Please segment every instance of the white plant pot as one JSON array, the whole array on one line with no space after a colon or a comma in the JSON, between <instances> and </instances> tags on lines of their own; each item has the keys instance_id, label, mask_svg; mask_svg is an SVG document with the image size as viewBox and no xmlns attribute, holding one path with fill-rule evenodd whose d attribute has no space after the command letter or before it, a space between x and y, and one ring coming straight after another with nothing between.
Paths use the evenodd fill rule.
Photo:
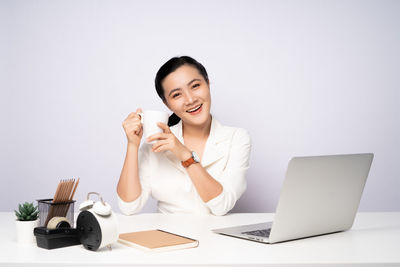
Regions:
<instances>
[{"instance_id":1,"label":"white plant pot","mask_svg":"<svg viewBox=\"0 0 400 267\"><path fill-rule=\"evenodd\" d=\"M36 240L34 234L34 228L39 226L39 219L38 219L34 221L20 221L16 220L16 230L17 242L23 244L27 244L36 243Z\"/></svg>"}]
</instances>

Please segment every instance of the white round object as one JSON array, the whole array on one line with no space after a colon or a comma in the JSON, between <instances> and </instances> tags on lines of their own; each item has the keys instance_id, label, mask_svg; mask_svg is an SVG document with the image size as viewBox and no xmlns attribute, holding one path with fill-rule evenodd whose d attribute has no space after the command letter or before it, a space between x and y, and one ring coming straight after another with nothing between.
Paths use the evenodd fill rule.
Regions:
<instances>
[{"instance_id":1,"label":"white round object","mask_svg":"<svg viewBox=\"0 0 400 267\"><path fill-rule=\"evenodd\" d=\"M103 216L109 216L111 213L111 207L108 203L104 202L104 205L102 202L98 201L93 206L93 211L97 214Z\"/></svg>"},{"instance_id":2,"label":"white round object","mask_svg":"<svg viewBox=\"0 0 400 267\"><path fill-rule=\"evenodd\" d=\"M79 234L80 241L85 248L87 249L96 251L97 250L110 245L118 241L119 233L119 227L117 217L112 211L109 216L103 216L96 213L93 208L88 210L83 211L78 215L77 222L77 227Z\"/></svg>"},{"instance_id":3,"label":"white round object","mask_svg":"<svg viewBox=\"0 0 400 267\"><path fill-rule=\"evenodd\" d=\"M115 214L111 212L110 211L110 216L106 217L97 215L97 219L101 228L102 234L102 239L101 243L100 248L102 248L117 242L119 235L119 225Z\"/></svg>"},{"instance_id":4,"label":"white round object","mask_svg":"<svg viewBox=\"0 0 400 267\"><path fill-rule=\"evenodd\" d=\"M80 212L81 211L86 210L92 208L92 207L94 203L94 201L92 200L87 200L83 202L82 202L79 207Z\"/></svg>"}]
</instances>

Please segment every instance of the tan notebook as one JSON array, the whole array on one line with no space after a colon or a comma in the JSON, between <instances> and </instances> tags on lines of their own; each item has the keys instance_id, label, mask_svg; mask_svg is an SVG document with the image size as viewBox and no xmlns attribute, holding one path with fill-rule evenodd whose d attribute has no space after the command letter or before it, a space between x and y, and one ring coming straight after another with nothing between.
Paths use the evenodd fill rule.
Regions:
<instances>
[{"instance_id":1,"label":"tan notebook","mask_svg":"<svg viewBox=\"0 0 400 267\"><path fill-rule=\"evenodd\" d=\"M119 235L119 242L124 244L130 246L143 249L149 251L165 251L197 247L199 243L197 240L160 230L153 230L141 231L135 232L123 233Z\"/></svg>"}]
</instances>

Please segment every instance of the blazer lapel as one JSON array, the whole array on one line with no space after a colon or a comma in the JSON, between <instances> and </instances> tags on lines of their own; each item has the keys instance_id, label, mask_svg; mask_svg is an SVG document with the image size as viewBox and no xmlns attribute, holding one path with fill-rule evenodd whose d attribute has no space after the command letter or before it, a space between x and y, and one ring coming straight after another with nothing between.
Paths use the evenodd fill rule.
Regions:
<instances>
[{"instance_id":1,"label":"blazer lapel","mask_svg":"<svg viewBox=\"0 0 400 267\"><path fill-rule=\"evenodd\" d=\"M220 159L228 153L230 146L230 140L233 132L224 127L213 117L209 136L206 143L205 149L203 153L201 164L205 168L211 165ZM175 156L172 152L166 150L165 155L169 162L176 168L186 174L185 168L182 166L180 161ZM182 131L182 120L177 125L170 127L171 131L178 139L183 145L184 143Z\"/></svg>"},{"instance_id":2,"label":"blazer lapel","mask_svg":"<svg viewBox=\"0 0 400 267\"><path fill-rule=\"evenodd\" d=\"M206 168L214 163L223 157L227 154L230 147L230 140L233 133L221 125L217 120L213 118L209 137L206 143L206 146L203 154L202 161L202 166Z\"/></svg>"}]
</instances>

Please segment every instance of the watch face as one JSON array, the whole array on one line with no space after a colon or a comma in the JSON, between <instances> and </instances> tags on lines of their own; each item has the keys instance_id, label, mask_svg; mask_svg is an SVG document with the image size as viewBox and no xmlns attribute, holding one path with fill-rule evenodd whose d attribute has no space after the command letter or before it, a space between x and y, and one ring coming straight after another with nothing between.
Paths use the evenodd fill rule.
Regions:
<instances>
[{"instance_id":1,"label":"watch face","mask_svg":"<svg viewBox=\"0 0 400 267\"><path fill-rule=\"evenodd\" d=\"M192 154L193 159L197 162L199 163L200 162L200 158L198 157L197 153L193 151Z\"/></svg>"}]
</instances>

